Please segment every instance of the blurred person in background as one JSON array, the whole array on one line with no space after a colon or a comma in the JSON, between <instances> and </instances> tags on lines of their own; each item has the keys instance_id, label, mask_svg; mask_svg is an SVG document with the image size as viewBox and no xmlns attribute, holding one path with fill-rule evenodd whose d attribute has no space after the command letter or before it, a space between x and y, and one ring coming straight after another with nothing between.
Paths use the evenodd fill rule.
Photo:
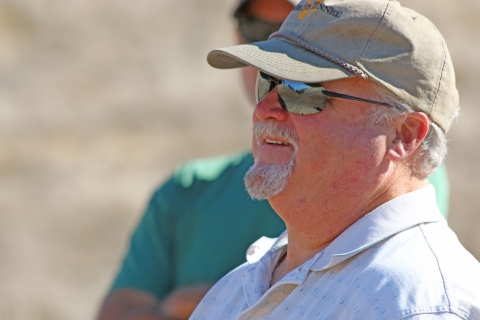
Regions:
<instances>
[{"instance_id":1,"label":"blurred person in background","mask_svg":"<svg viewBox=\"0 0 480 320\"><path fill-rule=\"evenodd\" d=\"M132 236L130 246L114 282L100 310L99 320L142 320L187 319L212 285L229 271L245 261L245 252L251 243L262 236L276 237L285 230L285 225L266 201L252 201L245 189L242 178L253 163L252 152L247 152L208 159L202 159L189 162L177 169L171 177L153 195L145 213ZM281 24L299 0L240 0L234 14L238 26L237 40L239 44L266 40L270 34L279 29ZM449 186L445 168L441 166L429 180L436 189L437 201L443 215L447 215ZM242 67L242 78L248 95L253 104L257 69Z\"/></svg>"}]
</instances>

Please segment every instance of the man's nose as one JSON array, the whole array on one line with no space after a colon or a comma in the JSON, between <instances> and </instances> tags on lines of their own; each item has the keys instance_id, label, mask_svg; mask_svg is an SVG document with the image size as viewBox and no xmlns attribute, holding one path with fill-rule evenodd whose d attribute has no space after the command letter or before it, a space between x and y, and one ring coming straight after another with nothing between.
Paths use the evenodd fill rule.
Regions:
<instances>
[{"instance_id":1,"label":"man's nose","mask_svg":"<svg viewBox=\"0 0 480 320\"><path fill-rule=\"evenodd\" d=\"M288 111L283 109L278 99L278 87L275 87L269 94L256 105L253 116L255 122L256 119L264 122L269 121L285 121L288 117Z\"/></svg>"}]
</instances>

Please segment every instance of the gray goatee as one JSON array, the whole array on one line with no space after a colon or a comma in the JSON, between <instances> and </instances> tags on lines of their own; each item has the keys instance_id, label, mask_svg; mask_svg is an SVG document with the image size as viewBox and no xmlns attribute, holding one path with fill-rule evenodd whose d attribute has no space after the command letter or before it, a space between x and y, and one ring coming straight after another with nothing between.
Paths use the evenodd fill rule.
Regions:
<instances>
[{"instance_id":1,"label":"gray goatee","mask_svg":"<svg viewBox=\"0 0 480 320\"><path fill-rule=\"evenodd\" d=\"M295 149L291 158L286 164L273 164L259 167L256 161L254 164L247 172L244 179L246 189L252 199L260 200L267 199L276 195L277 195L284 190L287 184L288 180L292 173L297 150L297 138L293 132L286 128L281 128L277 123L271 122L258 122L254 125L253 132L259 146L265 143L262 137L266 135L277 138L281 138L287 141Z\"/></svg>"}]
</instances>

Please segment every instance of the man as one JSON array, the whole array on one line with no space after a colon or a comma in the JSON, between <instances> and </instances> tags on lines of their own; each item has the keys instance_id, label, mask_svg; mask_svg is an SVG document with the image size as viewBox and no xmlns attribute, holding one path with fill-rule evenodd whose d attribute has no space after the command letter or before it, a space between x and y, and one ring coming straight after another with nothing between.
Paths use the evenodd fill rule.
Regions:
<instances>
[{"instance_id":1,"label":"man","mask_svg":"<svg viewBox=\"0 0 480 320\"><path fill-rule=\"evenodd\" d=\"M245 251L252 242L263 235L276 236L285 230L285 224L273 211L267 201L252 201L246 192L243 183L243 176L253 163L251 152L193 161L181 167L153 196L144 216L134 233L129 251L101 310L99 319L150 319L187 318L210 286L235 266L245 261ZM298 1L274 0L240 1L234 15L238 21L239 43L247 43L266 39L269 34L277 30ZM446 214L448 207L448 181L443 167L430 178L437 191L437 199L443 203L442 212ZM242 75L247 92L253 99L257 70L253 68L242 68Z\"/></svg>"},{"instance_id":2,"label":"man","mask_svg":"<svg viewBox=\"0 0 480 320\"><path fill-rule=\"evenodd\" d=\"M216 50L208 55L209 64L218 68L253 66L259 70L256 88L257 104L253 116L254 131L253 148L255 163L245 176L246 187L253 198L267 199L286 225L287 231L276 240L261 239L248 250L249 262L232 271L213 287L198 306L190 319L480 319L480 264L461 245L442 217L436 204L434 190L425 180L441 163L446 153L445 135L458 113L458 99L452 62L442 36L426 18L394 1L382 0L303 0L288 17L278 32L267 41Z\"/></svg>"}]
</instances>

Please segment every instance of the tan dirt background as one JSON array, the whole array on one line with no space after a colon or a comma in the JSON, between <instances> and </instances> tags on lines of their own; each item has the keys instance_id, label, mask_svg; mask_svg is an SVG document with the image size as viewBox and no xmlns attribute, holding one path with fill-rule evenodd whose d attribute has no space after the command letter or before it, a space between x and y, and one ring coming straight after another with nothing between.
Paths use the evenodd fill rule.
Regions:
<instances>
[{"instance_id":1,"label":"tan dirt background","mask_svg":"<svg viewBox=\"0 0 480 320\"><path fill-rule=\"evenodd\" d=\"M208 0L197 1L149 0L0 0L0 319L21 320L92 319L122 257L131 231L139 217L152 190L180 163L194 157L213 155L248 147L250 138L250 109L241 91L238 72L213 70L204 60L209 49L232 44L233 25L229 17L234 1ZM452 187L450 223L462 242L476 257L480 259L480 192L479 114L480 52L480 0L450 1L402 1L426 15L436 24L447 40L456 68L463 115L450 132L450 154L447 160Z\"/></svg>"}]
</instances>

